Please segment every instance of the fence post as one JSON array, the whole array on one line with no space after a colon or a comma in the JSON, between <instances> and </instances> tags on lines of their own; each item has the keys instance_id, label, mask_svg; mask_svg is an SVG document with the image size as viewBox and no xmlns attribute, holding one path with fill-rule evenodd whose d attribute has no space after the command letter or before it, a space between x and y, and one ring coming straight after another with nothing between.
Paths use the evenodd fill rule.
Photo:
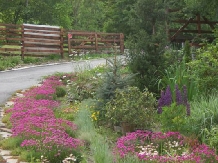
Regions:
<instances>
[{"instance_id":1,"label":"fence post","mask_svg":"<svg viewBox=\"0 0 218 163\"><path fill-rule=\"evenodd\" d=\"M64 52L63 48L64 40L64 32L62 27L60 30L60 50L62 60L64 57Z\"/></svg>"},{"instance_id":2,"label":"fence post","mask_svg":"<svg viewBox=\"0 0 218 163\"><path fill-rule=\"evenodd\" d=\"M72 34L68 33L67 35L68 41L68 54L70 57L71 53L71 40L70 39L72 38Z\"/></svg>"},{"instance_id":3,"label":"fence post","mask_svg":"<svg viewBox=\"0 0 218 163\"><path fill-rule=\"evenodd\" d=\"M124 53L124 34L122 33L120 33L120 53L124 54L122 53Z\"/></svg>"},{"instance_id":4,"label":"fence post","mask_svg":"<svg viewBox=\"0 0 218 163\"><path fill-rule=\"evenodd\" d=\"M25 47L24 42L24 25L22 24L21 28L22 32L21 39L22 40L21 43L21 59L24 60L24 52L25 48L24 45Z\"/></svg>"},{"instance_id":5,"label":"fence post","mask_svg":"<svg viewBox=\"0 0 218 163\"><path fill-rule=\"evenodd\" d=\"M98 39L96 31L95 33L95 48L96 54L98 51Z\"/></svg>"}]
</instances>

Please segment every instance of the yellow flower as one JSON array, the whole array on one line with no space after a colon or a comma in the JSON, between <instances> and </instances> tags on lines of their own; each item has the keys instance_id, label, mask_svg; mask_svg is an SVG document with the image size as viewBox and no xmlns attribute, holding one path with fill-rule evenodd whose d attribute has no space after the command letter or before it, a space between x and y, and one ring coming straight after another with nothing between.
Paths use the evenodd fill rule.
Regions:
<instances>
[{"instance_id":1,"label":"yellow flower","mask_svg":"<svg viewBox=\"0 0 218 163\"><path fill-rule=\"evenodd\" d=\"M91 116L92 120L98 121L97 120L97 115L100 113L96 112L93 112Z\"/></svg>"}]
</instances>

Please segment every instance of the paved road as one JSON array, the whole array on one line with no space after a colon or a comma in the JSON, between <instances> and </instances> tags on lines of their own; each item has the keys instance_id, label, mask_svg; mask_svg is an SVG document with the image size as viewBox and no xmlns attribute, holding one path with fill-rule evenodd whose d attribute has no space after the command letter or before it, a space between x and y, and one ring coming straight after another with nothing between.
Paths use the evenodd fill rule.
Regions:
<instances>
[{"instance_id":1,"label":"paved road","mask_svg":"<svg viewBox=\"0 0 218 163\"><path fill-rule=\"evenodd\" d=\"M100 59L96 60L83 61L75 62L65 63L53 65L47 65L34 67L24 68L16 70L12 70L8 71L0 72L0 105L4 104L11 95L18 90L25 89L37 84L43 76L50 75L57 72L72 72L79 71L83 69L92 68L100 64L105 64L107 60L103 59Z\"/></svg>"}]
</instances>

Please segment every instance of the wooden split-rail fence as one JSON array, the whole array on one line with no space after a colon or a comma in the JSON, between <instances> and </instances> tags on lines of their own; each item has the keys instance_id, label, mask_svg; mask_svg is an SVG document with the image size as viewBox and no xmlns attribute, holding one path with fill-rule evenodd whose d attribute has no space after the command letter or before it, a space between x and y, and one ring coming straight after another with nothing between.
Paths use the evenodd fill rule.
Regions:
<instances>
[{"instance_id":1,"label":"wooden split-rail fence","mask_svg":"<svg viewBox=\"0 0 218 163\"><path fill-rule=\"evenodd\" d=\"M47 56L53 54L59 54L63 58L65 53L71 54L75 51L93 51L98 54L103 49L110 49L114 47L114 46L118 47L120 53L124 53L124 37L122 33L101 33L82 31L66 30L57 26L38 25L28 24L17 25L9 24L0 24L0 55L9 56L20 56L23 58L26 56L40 57Z\"/></svg>"}]
</instances>

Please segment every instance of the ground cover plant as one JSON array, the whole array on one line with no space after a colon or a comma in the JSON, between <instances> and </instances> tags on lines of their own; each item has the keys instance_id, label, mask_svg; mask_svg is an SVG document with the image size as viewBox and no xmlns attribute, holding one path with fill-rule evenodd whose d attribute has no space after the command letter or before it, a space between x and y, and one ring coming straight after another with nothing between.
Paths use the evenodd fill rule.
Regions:
<instances>
[{"instance_id":1,"label":"ground cover plant","mask_svg":"<svg viewBox=\"0 0 218 163\"><path fill-rule=\"evenodd\" d=\"M215 150L211 149L205 144L198 144L196 141L196 144L192 145L190 140L183 136L177 132L169 132L171 131L165 133L159 132L143 131L139 130L128 134L118 139L115 150L119 155L122 158L129 154L135 155L141 160L148 162L176 162L174 163L183 162L215 162L218 160L218 156L216 155Z\"/></svg>"},{"instance_id":2,"label":"ground cover plant","mask_svg":"<svg viewBox=\"0 0 218 163\"><path fill-rule=\"evenodd\" d=\"M28 150L29 156L26 157L27 161L34 161L33 158L39 158L42 156L51 162L59 162L71 154L75 156L77 162L81 159L81 155L79 153L79 148L83 145L83 141L79 139L75 138L75 131L77 130L77 126L71 121L55 117L54 110L61 104L53 99L55 94L60 94L56 88L64 84L60 80L60 76L51 76L44 80L41 86L35 87L29 90L24 93L24 97L17 98L14 100L15 104L12 108L6 111L11 114L10 121L12 125L12 139L18 139L17 146L20 146L21 151L24 149ZM7 142L11 140L10 139L5 141Z\"/></svg>"}]
</instances>

